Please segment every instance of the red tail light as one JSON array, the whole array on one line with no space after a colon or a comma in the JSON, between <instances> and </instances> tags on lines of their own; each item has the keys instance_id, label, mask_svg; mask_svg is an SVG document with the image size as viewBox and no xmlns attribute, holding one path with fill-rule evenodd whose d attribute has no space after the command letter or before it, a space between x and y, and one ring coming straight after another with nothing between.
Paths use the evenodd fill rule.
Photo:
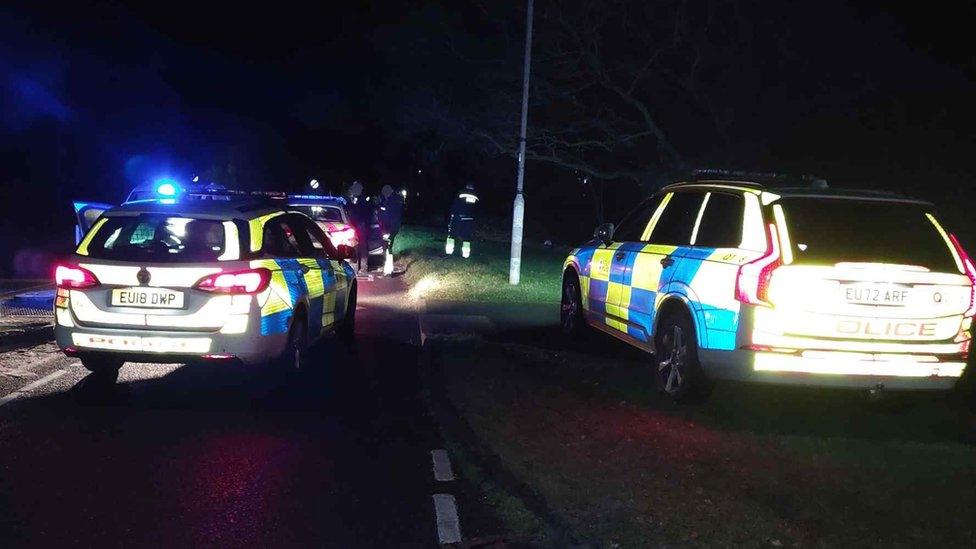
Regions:
<instances>
[{"instance_id":1,"label":"red tail light","mask_svg":"<svg viewBox=\"0 0 976 549\"><path fill-rule=\"evenodd\" d=\"M55 277L57 288L76 289L83 289L98 286L100 283L92 272L79 266L69 265L58 265L55 270Z\"/></svg>"},{"instance_id":2,"label":"red tail light","mask_svg":"<svg viewBox=\"0 0 976 549\"><path fill-rule=\"evenodd\" d=\"M327 226L327 233L334 246L338 247L340 245L352 245L356 238L356 233L353 227L342 223L329 223Z\"/></svg>"},{"instance_id":3,"label":"red tail light","mask_svg":"<svg viewBox=\"0 0 976 549\"><path fill-rule=\"evenodd\" d=\"M778 233L775 224L768 224L767 249L765 254L756 260L742 265L739 269L736 282L735 298L744 303L756 305L770 306L768 299L768 291L773 272L778 267L782 265L782 258L779 245Z\"/></svg>"},{"instance_id":4,"label":"red tail light","mask_svg":"<svg viewBox=\"0 0 976 549\"><path fill-rule=\"evenodd\" d=\"M948 235L963 265L965 275L969 278L971 284L970 295L970 304L964 316L970 317L976 315L976 270L971 259L957 238L953 233Z\"/></svg>"},{"instance_id":5,"label":"red tail light","mask_svg":"<svg viewBox=\"0 0 976 549\"><path fill-rule=\"evenodd\" d=\"M218 273L202 278L194 287L200 290L216 293L235 294L256 294L266 289L270 282L272 272L264 267L250 270L224 273Z\"/></svg>"}]
</instances>

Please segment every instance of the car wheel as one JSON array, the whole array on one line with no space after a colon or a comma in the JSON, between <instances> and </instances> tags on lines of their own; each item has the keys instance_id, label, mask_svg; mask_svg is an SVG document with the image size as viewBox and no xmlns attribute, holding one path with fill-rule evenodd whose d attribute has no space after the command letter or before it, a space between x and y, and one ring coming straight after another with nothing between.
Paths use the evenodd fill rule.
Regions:
<instances>
[{"instance_id":1,"label":"car wheel","mask_svg":"<svg viewBox=\"0 0 976 549\"><path fill-rule=\"evenodd\" d=\"M82 365L91 372L92 378L100 384L109 385L115 384L119 376L119 372L125 361L116 358L87 356L81 358Z\"/></svg>"},{"instance_id":2,"label":"car wheel","mask_svg":"<svg viewBox=\"0 0 976 549\"><path fill-rule=\"evenodd\" d=\"M307 364L308 344L308 332L304 317L300 316L296 316L293 322L290 330L286 347L281 358L281 362L284 370L288 372L296 372L305 368Z\"/></svg>"},{"instance_id":3,"label":"car wheel","mask_svg":"<svg viewBox=\"0 0 976 549\"><path fill-rule=\"evenodd\" d=\"M358 289L355 283L351 287L349 296L347 300L345 316L338 327L336 329L336 333L340 339L351 343L355 336L355 329Z\"/></svg>"},{"instance_id":4,"label":"car wheel","mask_svg":"<svg viewBox=\"0 0 976 549\"><path fill-rule=\"evenodd\" d=\"M697 339L690 316L685 311L671 310L661 319L656 336L655 379L658 389L661 393L677 402L690 403L703 401L710 394L711 386L701 368L697 353Z\"/></svg>"},{"instance_id":5,"label":"car wheel","mask_svg":"<svg viewBox=\"0 0 976 549\"><path fill-rule=\"evenodd\" d=\"M583 309L579 282L577 277L574 273L569 273L564 276L560 314L561 327L562 331L566 336L573 337L577 337L582 334L584 327Z\"/></svg>"}]
</instances>

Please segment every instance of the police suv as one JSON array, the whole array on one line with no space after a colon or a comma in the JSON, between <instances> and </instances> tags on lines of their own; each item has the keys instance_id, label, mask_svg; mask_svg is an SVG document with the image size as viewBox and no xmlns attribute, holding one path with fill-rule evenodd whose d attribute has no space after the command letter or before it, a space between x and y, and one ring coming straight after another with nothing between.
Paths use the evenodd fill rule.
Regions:
<instances>
[{"instance_id":1,"label":"police suv","mask_svg":"<svg viewBox=\"0 0 976 549\"><path fill-rule=\"evenodd\" d=\"M351 251L345 246L335 247L317 224L306 215L289 210L283 201L240 193L184 189L168 184L159 187L156 197L137 197L114 209L92 203L75 203L82 237L72 258L56 267L55 332L58 345L68 356L75 356L100 379L114 381L124 361L157 362L184 362L196 360L234 360L249 364L277 360L286 368L302 368L308 346L330 330L349 338L354 332L357 287L354 272L344 260Z\"/></svg>"},{"instance_id":2,"label":"police suv","mask_svg":"<svg viewBox=\"0 0 976 549\"><path fill-rule=\"evenodd\" d=\"M576 335L586 323L655 355L654 370L661 391L681 401L706 397L712 378L843 387L906 389L950 389L963 373L971 342L971 324L976 311L976 269L957 239L938 222L930 203L881 192L830 190L824 183L782 188L742 180L703 180L669 185L631 211L616 228L611 223L598 227L593 240L571 252L564 265L561 317L563 331Z\"/></svg>"}]
</instances>

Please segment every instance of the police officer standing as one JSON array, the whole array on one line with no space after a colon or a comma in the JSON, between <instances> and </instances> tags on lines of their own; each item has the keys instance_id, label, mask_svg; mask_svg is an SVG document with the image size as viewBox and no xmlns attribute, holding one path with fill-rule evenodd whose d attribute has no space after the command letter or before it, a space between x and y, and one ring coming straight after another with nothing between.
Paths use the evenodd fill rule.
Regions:
<instances>
[{"instance_id":1,"label":"police officer standing","mask_svg":"<svg viewBox=\"0 0 976 549\"><path fill-rule=\"evenodd\" d=\"M363 185L358 181L354 181L350 186L348 191L349 203L348 213L356 234L357 242L356 257L356 268L358 272L363 272L364 268L368 271L368 260L369 256L368 245L369 230L373 211L363 193Z\"/></svg>"},{"instance_id":2,"label":"police officer standing","mask_svg":"<svg viewBox=\"0 0 976 549\"><path fill-rule=\"evenodd\" d=\"M403 215L403 201L401 196L395 192L390 185L384 185L381 190L381 201L378 207L377 216L385 244L384 274L388 275L392 273L394 264L393 257L393 246L394 240L400 229Z\"/></svg>"},{"instance_id":3,"label":"police officer standing","mask_svg":"<svg viewBox=\"0 0 976 549\"><path fill-rule=\"evenodd\" d=\"M471 241L474 229L474 207L478 200L473 183L468 183L455 199L452 206L445 249L446 255L452 255L455 248L455 241L460 239L462 256L466 258L470 257L471 249Z\"/></svg>"}]
</instances>

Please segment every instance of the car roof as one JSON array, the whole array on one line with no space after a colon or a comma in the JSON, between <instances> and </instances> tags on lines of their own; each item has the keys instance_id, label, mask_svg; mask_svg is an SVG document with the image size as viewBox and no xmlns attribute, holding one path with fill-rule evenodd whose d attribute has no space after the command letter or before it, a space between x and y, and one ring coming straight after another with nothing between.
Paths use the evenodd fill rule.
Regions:
<instances>
[{"instance_id":1,"label":"car roof","mask_svg":"<svg viewBox=\"0 0 976 549\"><path fill-rule=\"evenodd\" d=\"M308 195L288 194L287 200L288 205L303 206L310 206L315 205L339 207L343 207L347 205L346 199L342 197L318 195Z\"/></svg>"},{"instance_id":2,"label":"car roof","mask_svg":"<svg viewBox=\"0 0 976 549\"><path fill-rule=\"evenodd\" d=\"M876 200L896 202L907 202L923 204L930 204L930 202L887 191L866 189L837 189L827 187L823 180L811 180L811 182L822 182L821 184L801 185L791 184L779 185L767 184L744 179L705 179L699 180L678 182L663 187L660 191L673 191L682 189L705 188L730 188L757 193L767 192L776 195L780 198L796 198L801 197L808 198Z\"/></svg>"},{"instance_id":3,"label":"car roof","mask_svg":"<svg viewBox=\"0 0 976 549\"><path fill-rule=\"evenodd\" d=\"M105 216L119 216L149 214L158 214L192 216L207 219L251 219L274 212L285 211L287 207L283 200L258 200L242 197L241 199L219 200L201 200L155 199L132 201L113 208L105 212Z\"/></svg>"}]
</instances>

